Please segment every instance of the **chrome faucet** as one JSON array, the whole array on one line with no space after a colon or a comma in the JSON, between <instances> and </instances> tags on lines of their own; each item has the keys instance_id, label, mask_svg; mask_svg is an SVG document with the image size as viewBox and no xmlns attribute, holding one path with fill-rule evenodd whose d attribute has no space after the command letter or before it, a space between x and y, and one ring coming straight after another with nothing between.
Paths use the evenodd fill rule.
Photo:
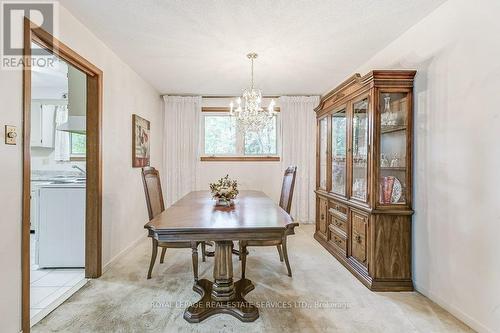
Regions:
<instances>
[{"instance_id":1,"label":"chrome faucet","mask_svg":"<svg viewBox=\"0 0 500 333\"><path fill-rule=\"evenodd\" d=\"M72 168L77 169L85 175L86 175L86 171L81 168L80 167L76 165L72 165Z\"/></svg>"}]
</instances>

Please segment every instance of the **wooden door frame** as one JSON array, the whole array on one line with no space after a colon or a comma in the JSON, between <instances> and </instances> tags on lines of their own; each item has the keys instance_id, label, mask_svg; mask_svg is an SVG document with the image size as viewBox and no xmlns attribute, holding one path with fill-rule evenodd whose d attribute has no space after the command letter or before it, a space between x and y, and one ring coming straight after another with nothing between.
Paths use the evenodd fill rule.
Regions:
<instances>
[{"instance_id":1,"label":"wooden door frame","mask_svg":"<svg viewBox=\"0 0 500 333\"><path fill-rule=\"evenodd\" d=\"M96 278L102 275L102 82L103 72L63 43L32 22L28 18L24 18L23 89L23 179L22 220L22 328L24 333L30 332L30 205L31 183L31 155L30 148L31 106L31 43L34 42L78 69L85 73L87 77L87 111L86 172L86 210L85 243L85 277L90 278Z\"/></svg>"}]
</instances>

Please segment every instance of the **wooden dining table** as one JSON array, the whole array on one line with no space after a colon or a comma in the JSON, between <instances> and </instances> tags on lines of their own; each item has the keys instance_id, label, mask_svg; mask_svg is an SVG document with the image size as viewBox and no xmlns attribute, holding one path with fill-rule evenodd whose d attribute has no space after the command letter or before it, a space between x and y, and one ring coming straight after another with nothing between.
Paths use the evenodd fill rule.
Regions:
<instances>
[{"instance_id":1,"label":"wooden dining table","mask_svg":"<svg viewBox=\"0 0 500 333\"><path fill-rule=\"evenodd\" d=\"M195 271L195 281L192 289L201 295L201 299L187 308L184 313L185 320L194 323L199 322L215 314L223 313L231 315L245 322L255 321L259 316L258 308L244 299L245 295L255 288L254 284L242 274L242 278L234 283L232 257L233 241L262 240L282 239L289 235L294 234L294 228L299 224L294 222L291 217L270 198L261 191L242 191L234 201L234 205L229 207L216 206L208 191L195 191L189 193L145 225L150 237L154 237L160 242L185 241L191 241L193 250L195 254L200 241L215 241L215 254L213 270L213 282L206 279L198 279L197 262L192 264ZM242 260L246 260L246 251L241 251Z\"/></svg>"}]
</instances>

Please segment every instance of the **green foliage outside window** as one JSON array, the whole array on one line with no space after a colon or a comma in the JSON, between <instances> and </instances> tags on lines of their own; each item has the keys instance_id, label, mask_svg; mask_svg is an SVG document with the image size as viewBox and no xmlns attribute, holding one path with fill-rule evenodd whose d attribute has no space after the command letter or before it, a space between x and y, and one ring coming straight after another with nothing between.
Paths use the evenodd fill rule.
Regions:
<instances>
[{"instance_id":1,"label":"green foliage outside window","mask_svg":"<svg viewBox=\"0 0 500 333\"><path fill-rule=\"evenodd\" d=\"M86 135L84 134L75 133L71 133L71 155L85 155L86 153Z\"/></svg>"},{"instance_id":2,"label":"green foliage outside window","mask_svg":"<svg viewBox=\"0 0 500 333\"><path fill-rule=\"evenodd\" d=\"M217 156L232 155L239 156L250 155L254 156L257 155L268 156L277 154L277 117L275 116L269 119L268 125L262 130L258 132L248 131L242 131L238 129L237 123L235 118L226 114L224 115L204 115L204 155L211 156Z\"/></svg>"}]
</instances>

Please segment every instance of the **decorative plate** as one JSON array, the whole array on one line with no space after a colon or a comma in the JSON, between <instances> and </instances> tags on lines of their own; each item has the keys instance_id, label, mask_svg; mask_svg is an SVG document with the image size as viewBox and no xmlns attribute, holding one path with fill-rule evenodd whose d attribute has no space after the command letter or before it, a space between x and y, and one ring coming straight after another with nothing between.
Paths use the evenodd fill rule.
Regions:
<instances>
[{"instance_id":1,"label":"decorative plate","mask_svg":"<svg viewBox=\"0 0 500 333\"><path fill-rule=\"evenodd\" d=\"M391 203L398 203L402 195L402 187L401 183L398 178L394 177L394 182L391 197Z\"/></svg>"}]
</instances>

